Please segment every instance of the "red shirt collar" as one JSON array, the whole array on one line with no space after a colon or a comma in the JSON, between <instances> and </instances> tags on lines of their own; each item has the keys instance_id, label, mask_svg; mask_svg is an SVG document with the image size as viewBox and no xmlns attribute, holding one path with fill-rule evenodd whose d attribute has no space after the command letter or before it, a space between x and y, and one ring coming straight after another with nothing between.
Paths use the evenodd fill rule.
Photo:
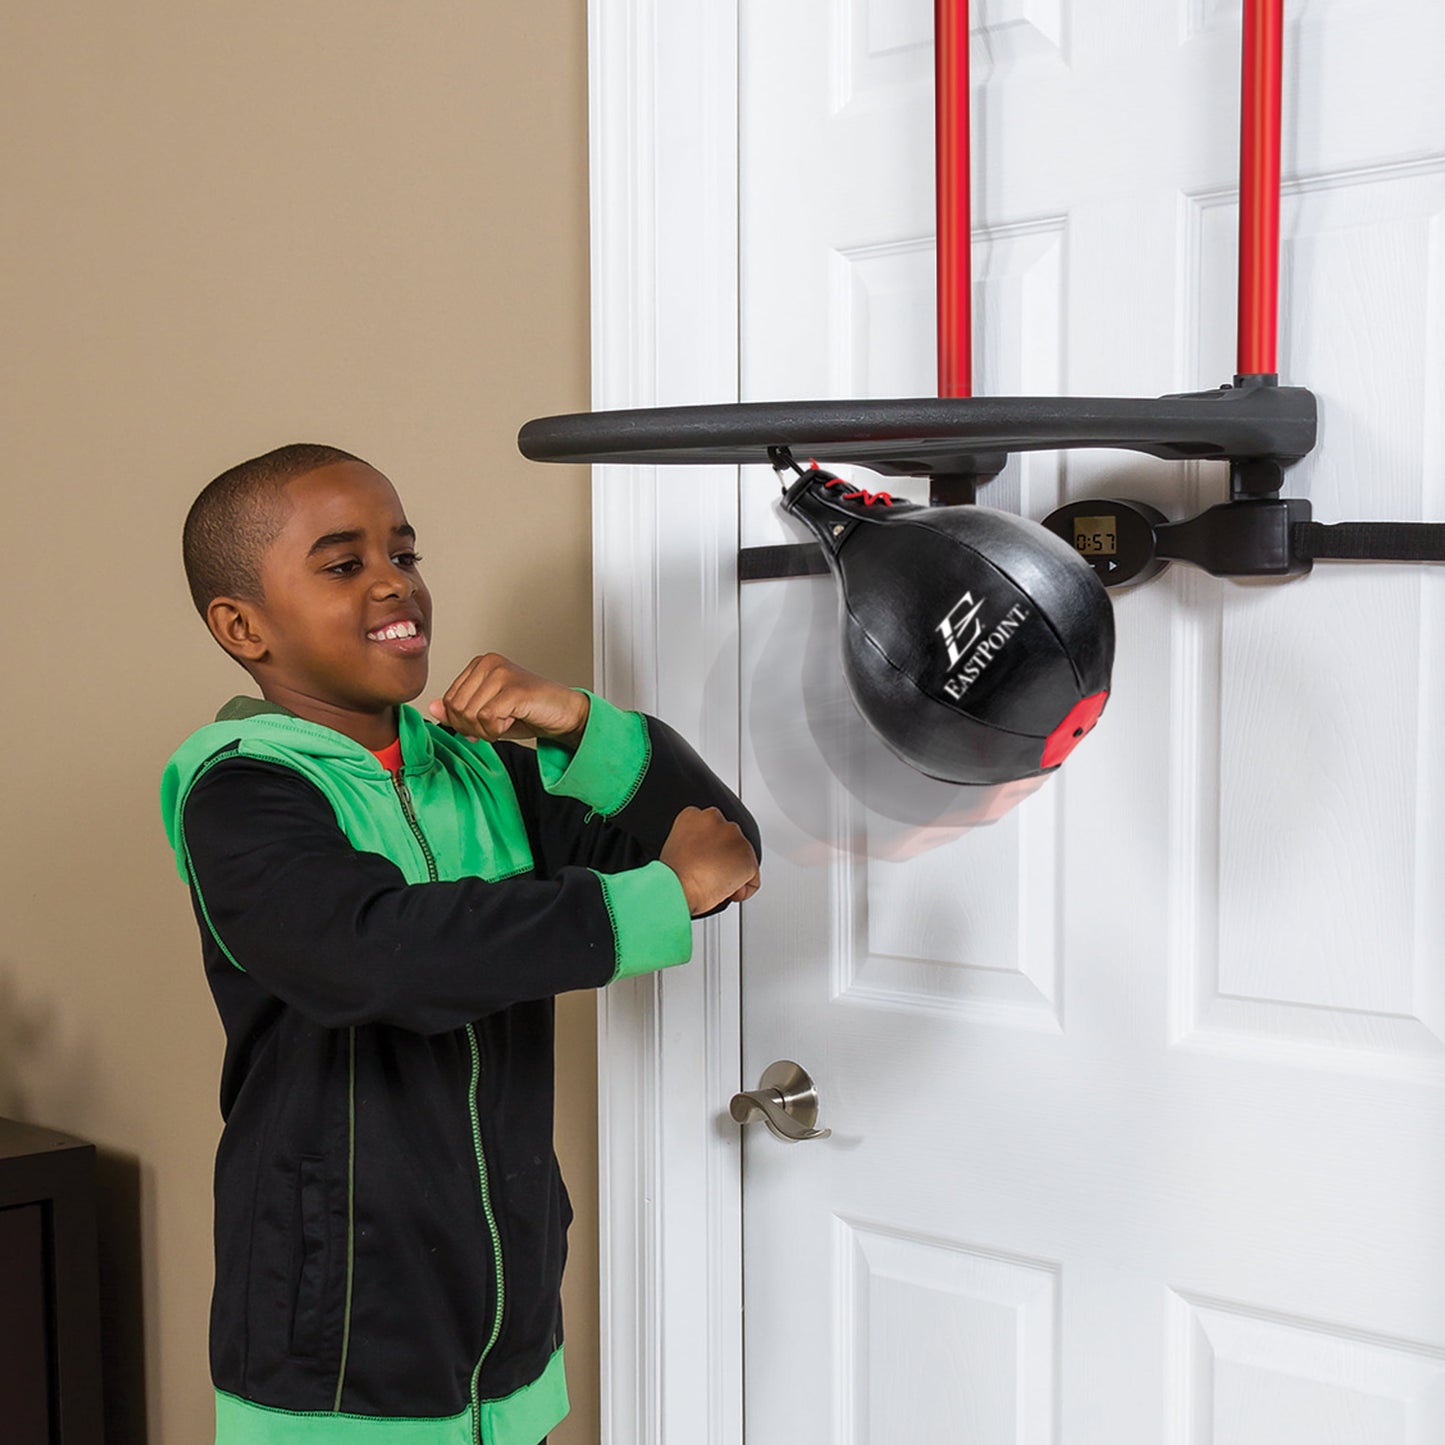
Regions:
<instances>
[{"instance_id":1,"label":"red shirt collar","mask_svg":"<svg viewBox=\"0 0 1445 1445\"><path fill-rule=\"evenodd\" d=\"M401 770L403 766L403 760L399 736L395 741L382 750L370 750L386 769L391 772L396 772Z\"/></svg>"}]
</instances>

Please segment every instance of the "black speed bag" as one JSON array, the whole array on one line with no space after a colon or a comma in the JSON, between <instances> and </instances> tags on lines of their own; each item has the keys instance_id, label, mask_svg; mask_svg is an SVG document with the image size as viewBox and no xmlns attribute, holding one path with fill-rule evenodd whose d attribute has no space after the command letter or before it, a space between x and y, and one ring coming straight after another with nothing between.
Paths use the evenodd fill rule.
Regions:
<instances>
[{"instance_id":1,"label":"black speed bag","mask_svg":"<svg viewBox=\"0 0 1445 1445\"><path fill-rule=\"evenodd\" d=\"M807 525L821 543L839 590L843 670L854 701L864 720L896 755L927 776L954 783L992 785L1038 775L1058 767L1097 720L1108 698L1115 640L1111 601L1091 567L1066 543L1031 520L974 505L924 506L866 491L814 466L787 488L780 505Z\"/></svg>"}]
</instances>

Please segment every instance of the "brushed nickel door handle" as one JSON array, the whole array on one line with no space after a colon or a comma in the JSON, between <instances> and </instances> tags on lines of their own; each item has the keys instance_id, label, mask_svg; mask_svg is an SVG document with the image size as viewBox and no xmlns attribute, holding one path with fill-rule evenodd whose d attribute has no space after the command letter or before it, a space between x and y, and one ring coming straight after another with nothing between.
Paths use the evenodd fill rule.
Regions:
<instances>
[{"instance_id":1,"label":"brushed nickel door handle","mask_svg":"<svg viewBox=\"0 0 1445 1445\"><path fill-rule=\"evenodd\" d=\"M782 1060L769 1065L762 1075L758 1090L735 1093L730 1103L730 1115L738 1124L746 1124L761 1119L773 1134L788 1142L830 1137L831 1129L817 1128L818 1096L814 1082L804 1069L794 1061Z\"/></svg>"}]
</instances>

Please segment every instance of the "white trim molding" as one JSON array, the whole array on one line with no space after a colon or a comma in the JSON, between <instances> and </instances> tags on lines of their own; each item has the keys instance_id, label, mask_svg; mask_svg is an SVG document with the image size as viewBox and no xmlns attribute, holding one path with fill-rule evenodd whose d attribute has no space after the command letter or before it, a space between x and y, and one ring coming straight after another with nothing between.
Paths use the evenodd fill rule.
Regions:
<instances>
[{"instance_id":1,"label":"white trim molding","mask_svg":"<svg viewBox=\"0 0 1445 1445\"><path fill-rule=\"evenodd\" d=\"M726 1104L739 1085L740 1017L737 909L695 925L694 959L688 966L614 985L599 995L599 1117L602 1421L603 1445L738 1445L742 1437L741 1141ZM737 0L589 0L589 40L593 408L599 409L738 400ZM597 689L612 701L662 716L689 739L719 776L736 789L740 759L737 628L738 481L736 468L601 467L593 469L594 654Z\"/></svg>"}]
</instances>

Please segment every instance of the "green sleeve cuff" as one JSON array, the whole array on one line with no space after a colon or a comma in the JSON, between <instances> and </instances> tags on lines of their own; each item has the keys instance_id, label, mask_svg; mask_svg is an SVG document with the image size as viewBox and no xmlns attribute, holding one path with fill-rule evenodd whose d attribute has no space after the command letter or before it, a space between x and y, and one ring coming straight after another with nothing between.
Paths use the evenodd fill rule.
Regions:
<instances>
[{"instance_id":1,"label":"green sleeve cuff","mask_svg":"<svg viewBox=\"0 0 1445 1445\"><path fill-rule=\"evenodd\" d=\"M675 872L659 859L638 868L610 874L595 871L601 883L615 938L616 967L612 981L688 962L692 952L692 921L683 888Z\"/></svg>"},{"instance_id":2,"label":"green sleeve cuff","mask_svg":"<svg viewBox=\"0 0 1445 1445\"><path fill-rule=\"evenodd\" d=\"M539 738L536 751L539 771L545 791L578 799L605 816L616 813L630 801L641 782L650 759L651 745L645 721L639 712L622 710L586 689L578 687L589 699L589 714L580 743L574 753L552 739Z\"/></svg>"}]
</instances>

